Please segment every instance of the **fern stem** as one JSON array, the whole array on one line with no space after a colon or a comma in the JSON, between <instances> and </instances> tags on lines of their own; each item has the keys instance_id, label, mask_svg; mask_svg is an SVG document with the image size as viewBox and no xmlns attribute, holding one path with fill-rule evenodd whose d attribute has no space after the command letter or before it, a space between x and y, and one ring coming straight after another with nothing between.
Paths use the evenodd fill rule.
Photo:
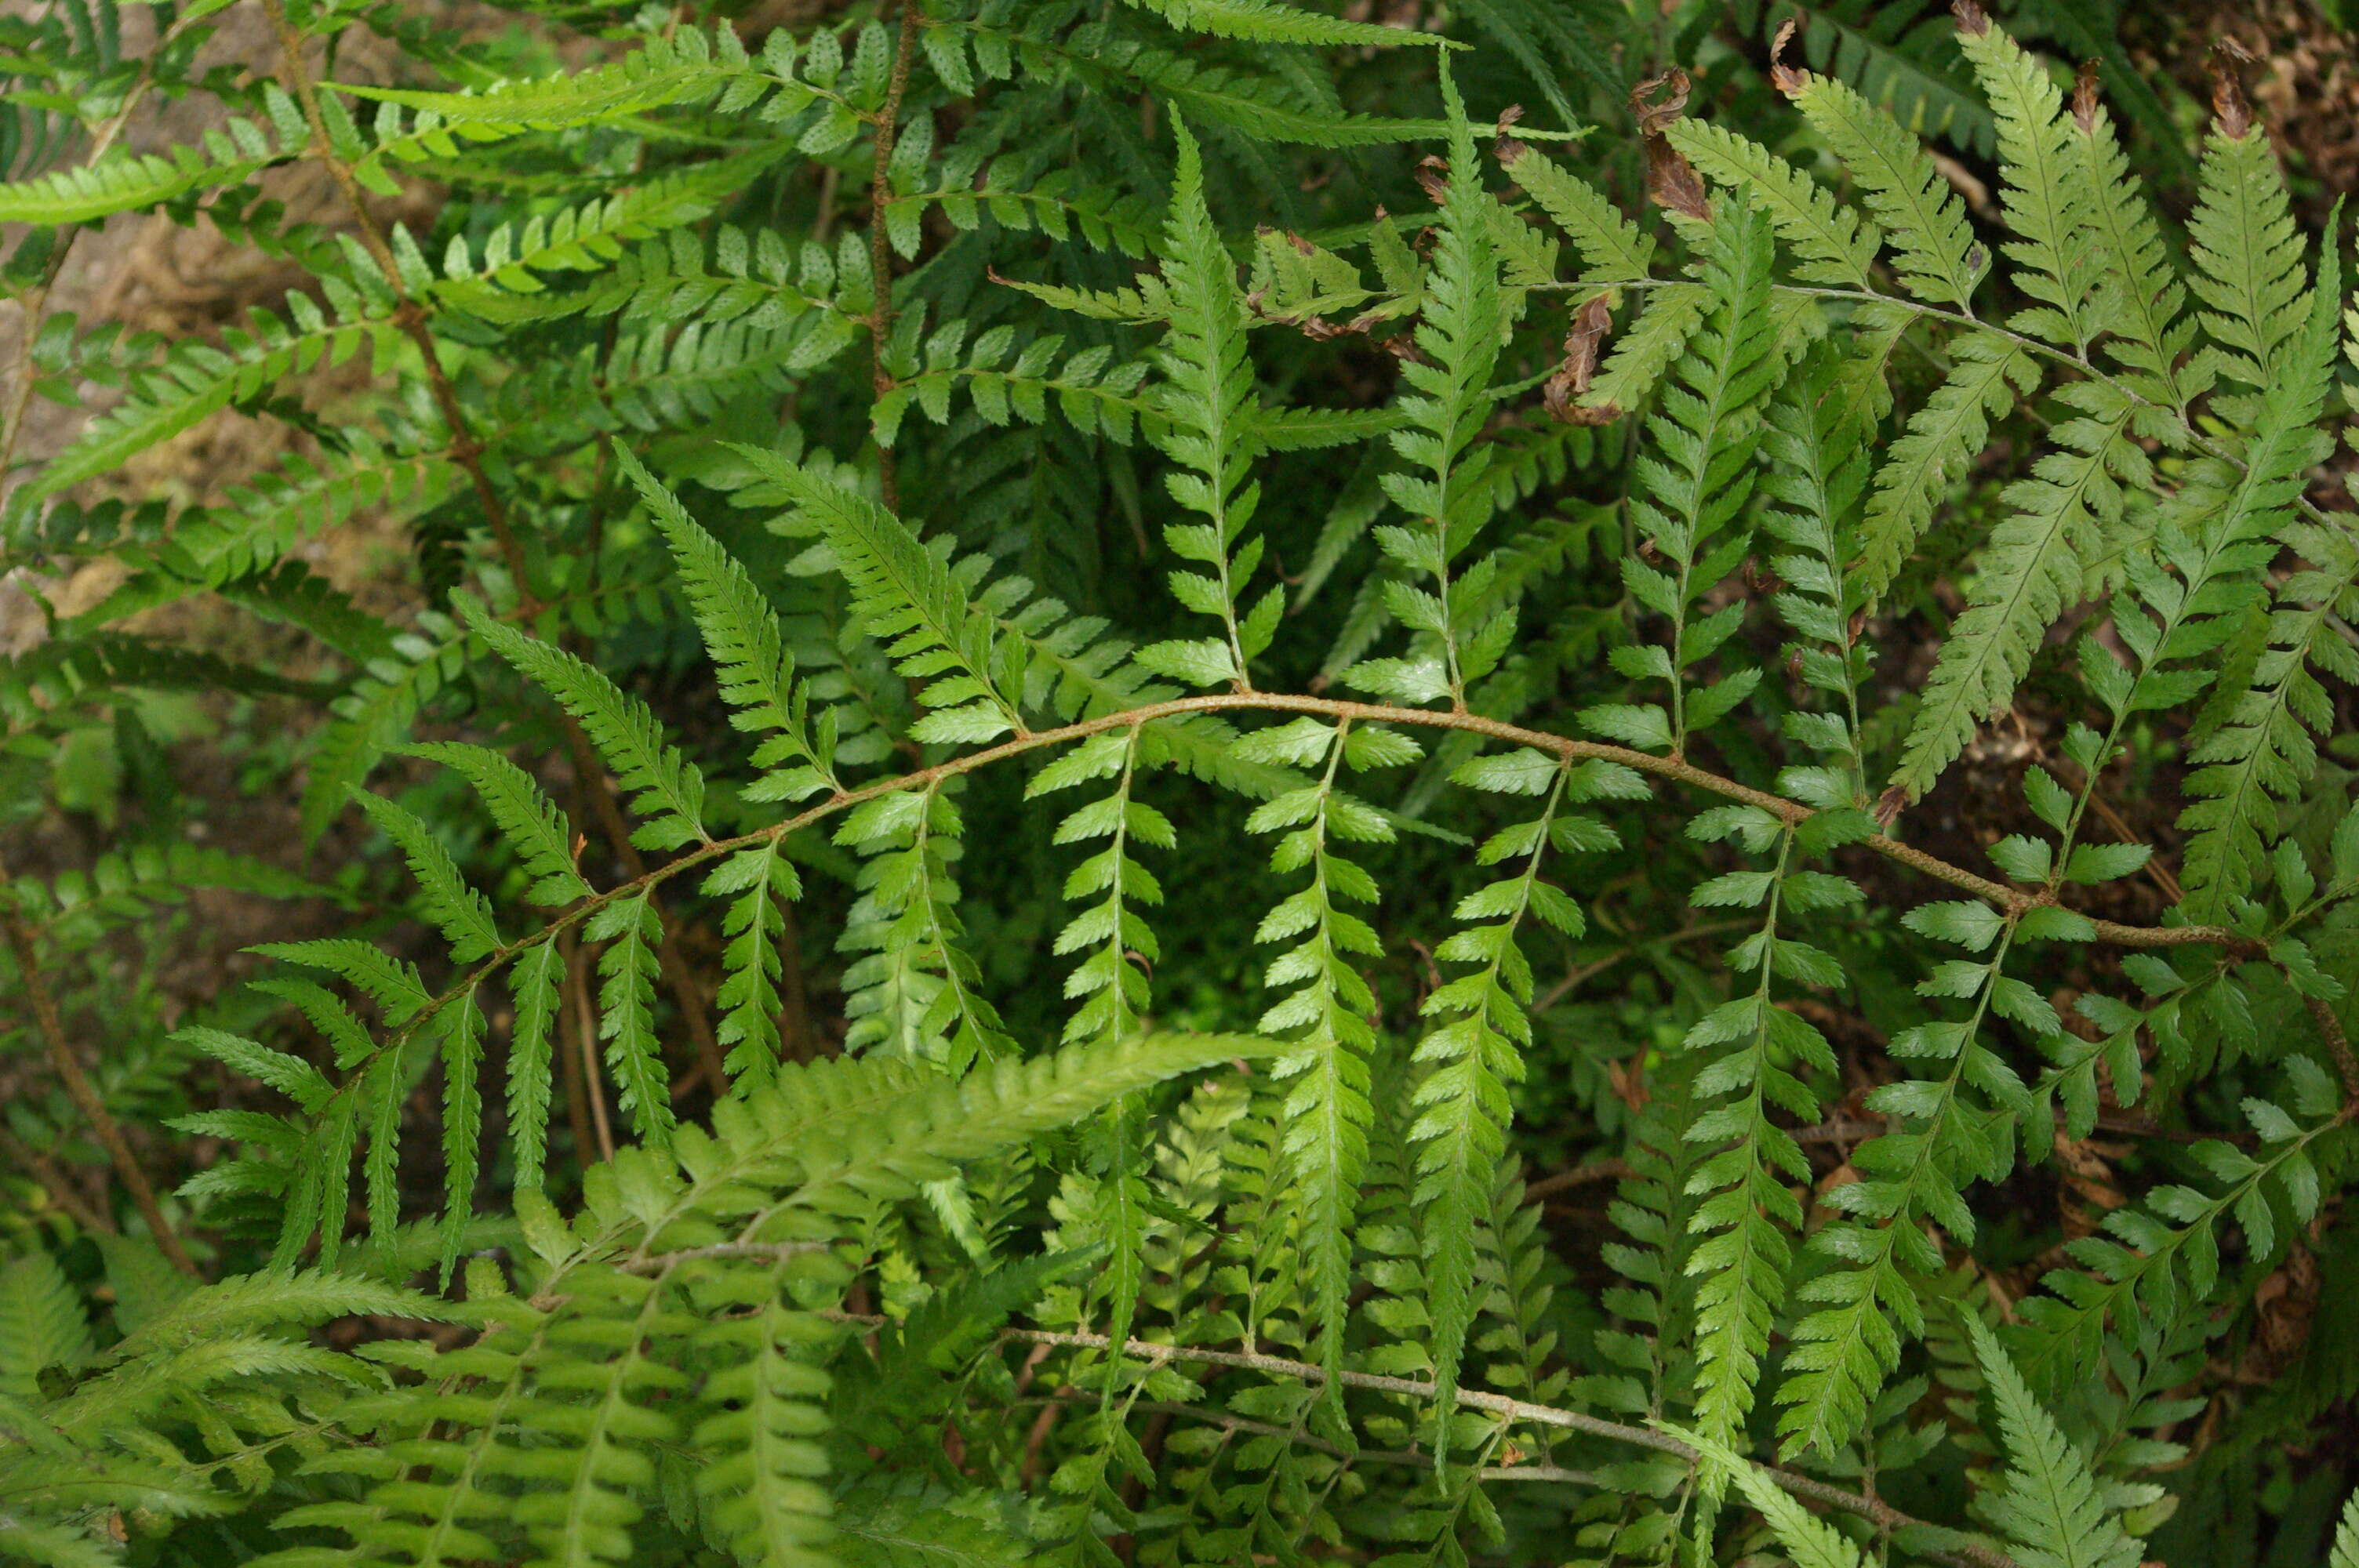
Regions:
<instances>
[{"instance_id":1,"label":"fern stem","mask_svg":"<svg viewBox=\"0 0 2359 1568\"><path fill-rule=\"evenodd\" d=\"M2359 1056L2355 1056L2350 1039L2332 1004L2319 996L2311 995L2304 998L2308 1011L2321 1034L2342 1078L2347 1096L2346 1111L2359 1111Z\"/></svg>"},{"instance_id":2,"label":"fern stem","mask_svg":"<svg viewBox=\"0 0 2359 1568\"><path fill-rule=\"evenodd\" d=\"M1692 1465L1702 1457L1691 1445L1659 1431L1611 1422L1579 1411L1520 1400L1485 1391L1461 1389L1455 1397L1460 1404L1518 1421L1574 1431L1664 1453ZM1232 1368L1310 1381L1322 1381L1329 1374L1316 1364L1269 1356L1135 1340L1120 1342L1120 1353L1159 1364L1180 1361ZM1794 1496L1866 1519L1882 1530L1941 1529L1895 1509L1880 1499L1853 1493L1795 1471L1756 1464L1764 1476ZM1438 1394L1434 1384L1427 1380L1345 1370L1335 1374L1335 1380L1346 1387L1430 1400ZM1117 1348L1115 1342L1102 1335L1031 1329L1006 1329L1001 1334L1006 1341L1057 1347L1105 1350ZM1951 1553L1924 1553L1930 1562L1975 1564L1975 1568L2022 1568L2009 1553L1978 1543L1966 1543ZM865 1325L882 1325L884 1318L828 1310L819 1314L834 1321ZM1545 1478L1573 1480L1582 1473L1565 1472Z\"/></svg>"},{"instance_id":3,"label":"fern stem","mask_svg":"<svg viewBox=\"0 0 2359 1568\"><path fill-rule=\"evenodd\" d=\"M612 1161L614 1146L596 1047L596 1026L590 998L586 955L568 930L568 950L565 956L567 1008L571 1019L575 1050L576 1075L588 1106L601 1161Z\"/></svg>"},{"instance_id":4,"label":"fern stem","mask_svg":"<svg viewBox=\"0 0 2359 1568\"><path fill-rule=\"evenodd\" d=\"M1814 809L1713 773L1679 759L1530 730L1472 712L1402 708L1310 696L1255 691L1209 694L1124 709L1050 730L1033 731L940 763L838 794L779 823L737 837L703 843L632 880L580 902L541 929L498 948L382 1044L381 1049L397 1049L461 994L531 946L558 937L612 903L650 892L662 882L735 851L779 839L864 802L909 789L929 789L944 780L1041 748L1125 727L1199 713L1248 711L1290 712L1383 724L1459 730L1540 751L1568 762L1608 761L1770 812L1796 826L1816 815ZM1930 877L1979 895L2012 916L2056 901L2049 893L2027 893L1984 878L1880 833L1860 841L1869 849ZM2095 940L2138 949L2217 945L2242 957L2258 956L2262 946L2222 925L2137 926L2092 919Z\"/></svg>"},{"instance_id":5,"label":"fern stem","mask_svg":"<svg viewBox=\"0 0 2359 1568\"><path fill-rule=\"evenodd\" d=\"M312 136L311 155L326 168L353 215L361 240L399 304L394 320L418 348L432 397L451 436L451 454L468 475L519 594L527 605L535 603L526 574L524 554L508 521L505 506L481 463L481 449L442 365L425 310L409 294L382 226L367 208L353 171L335 152L321 110L316 89L301 59L302 36L287 18L283 0L263 0L264 9L280 49L284 83L298 101Z\"/></svg>"},{"instance_id":6,"label":"fern stem","mask_svg":"<svg viewBox=\"0 0 2359 1568\"><path fill-rule=\"evenodd\" d=\"M0 921L54 1071L108 1155L159 1249L178 1271L195 1279L201 1272L161 1210L152 1186L101 1095L85 1072L65 1030L57 1000L48 983L34 938L16 905L5 864L0 862Z\"/></svg>"},{"instance_id":7,"label":"fern stem","mask_svg":"<svg viewBox=\"0 0 2359 1568\"><path fill-rule=\"evenodd\" d=\"M410 296L382 228L367 209L351 169L333 151L312 81L301 60L302 38L286 17L283 0L264 0L265 11L278 39L286 84L298 99L312 135L313 153L327 168L352 213L365 247L401 304L396 319L418 349L432 396L449 431L451 455L466 473L501 551L525 620L534 619L541 606L528 579L525 554L481 460L482 449L445 371L423 309ZM560 712L560 719L577 775L627 872L635 881L646 879L646 871L581 728L571 713ZM694 1043L700 1067L718 1096L728 1082L711 1020L675 946L667 940L658 947L658 965ZM907 65L897 65L895 105ZM650 906L660 925L665 916L650 892Z\"/></svg>"}]
</instances>

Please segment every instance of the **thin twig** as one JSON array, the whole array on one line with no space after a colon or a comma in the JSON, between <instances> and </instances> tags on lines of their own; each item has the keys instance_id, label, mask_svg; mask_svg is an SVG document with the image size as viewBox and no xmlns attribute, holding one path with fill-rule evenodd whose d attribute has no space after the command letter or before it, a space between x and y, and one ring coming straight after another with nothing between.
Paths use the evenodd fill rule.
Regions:
<instances>
[{"instance_id":1,"label":"thin twig","mask_svg":"<svg viewBox=\"0 0 2359 1568\"><path fill-rule=\"evenodd\" d=\"M588 1098L601 1161L612 1161L615 1150L603 1087L603 1077L597 1055L595 1021L589 993L589 951L577 941L566 963L566 980L583 1087Z\"/></svg>"},{"instance_id":2,"label":"thin twig","mask_svg":"<svg viewBox=\"0 0 2359 1568\"><path fill-rule=\"evenodd\" d=\"M1702 1457L1693 1447L1666 1433L1462 1387L1455 1394L1458 1404L1518 1421L1574 1431L1660 1452L1693 1465ZM1133 1338L1120 1344L1120 1353L1151 1362L1184 1361L1233 1368L1323 1384L1329 1374L1321 1366L1271 1356L1160 1344ZM1756 1465L1773 1483L1798 1498L1864 1518L1884 1530L1919 1528L1959 1533L1897 1510L1880 1499L1853 1493L1813 1477L1777 1466ZM1105 1336L1009 1327L1001 1332L1005 1341L1083 1349L1114 1350L1116 1343ZM1438 1394L1430 1381L1344 1370L1335 1377L1347 1387L1430 1400ZM1955 1559L1984 1568L2021 1568L2009 1554L1976 1541L1959 1546ZM880 1322L865 1314L832 1312L821 1314L848 1324ZM1558 1478L1571 1478L1578 1472L1563 1472Z\"/></svg>"},{"instance_id":3,"label":"thin twig","mask_svg":"<svg viewBox=\"0 0 2359 1568\"><path fill-rule=\"evenodd\" d=\"M112 1216L86 1201L66 1173L44 1153L17 1139L5 1126L0 1126L0 1152L27 1170L43 1188L53 1204L86 1230L103 1234L116 1234L118 1228Z\"/></svg>"},{"instance_id":4,"label":"thin twig","mask_svg":"<svg viewBox=\"0 0 2359 1568\"><path fill-rule=\"evenodd\" d=\"M537 932L500 947L388 1037L383 1048L397 1047L429 1024L450 1001L530 948L576 926L607 905L741 849L769 844L867 801L911 789L922 789L1033 751L1118 729L1194 714L1248 711L1295 712L1362 721L1464 730L1553 754L1568 762L1608 761L1764 809L1797 824L1815 815L1814 809L1716 775L1683 761L1601 742L1573 740L1466 712L1407 708L1308 696L1258 691L1213 694L1143 705L1049 730L1027 732L991 747L834 795L779 822L746 834L704 843L629 881L580 901ZM1989 881L1879 834L1862 841L1875 850L1944 882L1975 892L2015 915L2055 902L2050 893L2028 894ZM2141 927L2092 920L2095 939L2124 946L2151 948L2209 945L2248 957L2261 946L2221 925Z\"/></svg>"},{"instance_id":5,"label":"thin twig","mask_svg":"<svg viewBox=\"0 0 2359 1568\"><path fill-rule=\"evenodd\" d=\"M160 1208L153 1188L68 1037L57 1001L48 984L34 937L16 905L5 865L0 863L0 920L53 1070L103 1148L160 1249L178 1271L195 1278L201 1272Z\"/></svg>"},{"instance_id":6,"label":"thin twig","mask_svg":"<svg viewBox=\"0 0 2359 1568\"><path fill-rule=\"evenodd\" d=\"M382 227L368 209L352 170L334 152L320 107L317 92L301 60L302 38L285 16L283 0L262 0L280 47L283 83L298 101L312 133L311 154L328 169L353 219L362 242L398 301L394 320L417 347L432 397L451 436L450 455L468 476L517 594L522 618L530 622L542 606L528 579L527 559L503 503L481 460L483 450L441 362L425 308L410 295ZM616 853L635 882L647 872L586 737L572 714L560 710L560 724L579 779ZM725 1082L713 1029L684 962L668 941L658 949L660 968L709 1076L717 1086ZM650 907L660 924L663 912L651 902Z\"/></svg>"},{"instance_id":7,"label":"thin twig","mask_svg":"<svg viewBox=\"0 0 2359 1568\"><path fill-rule=\"evenodd\" d=\"M1526 1202L1536 1201L1575 1186L1599 1182L1624 1180L1635 1174L1627 1162L1617 1157L1591 1162L1530 1182L1523 1188Z\"/></svg>"}]
</instances>

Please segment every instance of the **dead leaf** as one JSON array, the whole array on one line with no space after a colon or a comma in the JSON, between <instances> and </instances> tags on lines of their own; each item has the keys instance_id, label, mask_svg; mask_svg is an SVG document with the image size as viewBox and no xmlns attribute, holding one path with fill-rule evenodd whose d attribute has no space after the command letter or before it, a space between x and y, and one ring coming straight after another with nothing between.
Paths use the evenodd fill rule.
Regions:
<instances>
[{"instance_id":1,"label":"dead leaf","mask_svg":"<svg viewBox=\"0 0 2359 1568\"><path fill-rule=\"evenodd\" d=\"M2213 84L2212 101L2215 121L2222 135L2233 140L2242 140L2252 127L2252 111L2235 68L2250 57L2233 39L2222 39L2208 63Z\"/></svg>"},{"instance_id":2,"label":"dead leaf","mask_svg":"<svg viewBox=\"0 0 2359 1568\"><path fill-rule=\"evenodd\" d=\"M1988 16L1977 0L1953 0L1951 10L1961 32L1969 36L1979 37L1989 32L1990 23Z\"/></svg>"},{"instance_id":3,"label":"dead leaf","mask_svg":"<svg viewBox=\"0 0 2359 1568\"><path fill-rule=\"evenodd\" d=\"M1563 343L1563 360L1544 385L1543 402L1548 413L1559 422L1580 426L1597 426L1612 422L1623 410L1610 403L1593 407L1580 403L1593 385L1602 343L1613 325L1609 296L1601 292L1577 310Z\"/></svg>"},{"instance_id":4,"label":"dead leaf","mask_svg":"<svg viewBox=\"0 0 2359 1568\"><path fill-rule=\"evenodd\" d=\"M1804 85L1805 73L1785 64L1780 57L1798 28L1798 19L1789 16L1777 29L1772 39L1769 59L1770 81L1777 91L1790 97L1798 95Z\"/></svg>"},{"instance_id":5,"label":"dead leaf","mask_svg":"<svg viewBox=\"0 0 2359 1568\"><path fill-rule=\"evenodd\" d=\"M1447 198L1449 167L1447 160L1437 155L1430 155L1419 161L1414 175L1421 189L1437 206L1444 205Z\"/></svg>"},{"instance_id":6,"label":"dead leaf","mask_svg":"<svg viewBox=\"0 0 2359 1568\"><path fill-rule=\"evenodd\" d=\"M1647 195L1657 205L1709 222L1712 211L1701 179L1688 160L1666 139L1665 129L1679 118L1689 98L1690 81L1683 70L1675 69L1665 75L1646 80L1632 90L1630 101L1644 143Z\"/></svg>"},{"instance_id":7,"label":"dead leaf","mask_svg":"<svg viewBox=\"0 0 2359 1568\"><path fill-rule=\"evenodd\" d=\"M2094 59L2082 61L2078 69L2072 98L2072 114L2078 127L2084 135L2094 134L2097 115L2100 107L2098 63Z\"/></svg>"}]
</instances>

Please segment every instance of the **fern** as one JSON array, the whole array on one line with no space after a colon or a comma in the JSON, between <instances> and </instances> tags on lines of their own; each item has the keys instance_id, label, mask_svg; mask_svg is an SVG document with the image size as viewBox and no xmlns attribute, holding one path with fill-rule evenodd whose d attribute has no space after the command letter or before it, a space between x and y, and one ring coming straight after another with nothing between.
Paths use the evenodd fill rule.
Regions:
<instances>
[{"instance_id":1,"label":"fern","mask_svg":"<svg viewBox=\"0 0 2359 1568\"><path fill-rule=\"evenodd\" d=\"M2086 1460L2071 1447L2048 1413L2039 1407L1991 1331L1971 1315L1965 1324L1996 1412L2010 1460L2004 1491L1992 1505L1993 1518L2022 1562L2038 1568L2134 1568L2143 1556L2140 1547L2103 1508Z\"/></svg>"},{"instance_id":2,"label":"fern","mask_svg":"<svg viewBox=\"0 0 2359 1568\"><path fill-rule=\"evenodd\" d=\"M1161 363L1168 388L1158 409L1171 429L1164 449L1185 470L1167 481L1173 498L1205 522L1169 526L1165 536L1175 556L1211 568L1211 572L1176 571L1167 580L1186 607L1221 620L1223 637L1153 643L1135 655L1144 668L1204 687L1227 682L1249 690L1251 660L1268 645L1284 602L1281 590L1268 590L1250 611L1238 611L1244 586L1263 554L1261 541L1245 536L1258 501L1258 489L1245 479L1255 453L1252 386L1245 361L1245 315L1231 263L1215 232L1203 200L1201 152L1184 123L1175 122L1180 159L1166 237L1165 278L1172 321Z\"/></svg>"},{"instance_id":3,"label":"fern","mask_svg":"<svg viewBox=\"0 0 2359 1568\"><path fill-rule=\"evenodd\" d=\"M623 788L635 793L634 808L648 819L631 837L643 849L667 849L706 838L701 819L704 787L701 773L665 740L652 713L585 662L492 619L481 606L469 600L461 610L471 629L521 673L549 692L574 718L616 772Z\"/></svg>"},{"instance_id":4,"label":"fern","mask_svg":"<svg viewBox=\"0 0 2359 1568\"><path fill-rule=\"evenodd\" d=\"M109 0L0 16L0 278L23 327L0 431L0 564L13 588L0 672L0 1554L58 1563L1074 1564L1970 1561L2029 1568L2248 1559L2297 1534L2255 1456L2315 1448L2351 1368L2330 1304L2348 1281L2359 828L2332 723L2358 674L2349 500L2317 482L2349 423L2332 387L2344 271L2224 59L2200 161L2176 145L2201 108L2135 79L2118 8L1864 3L1717 12L1527 0L1403 8L1288 0L982 0L669 22L624 6L455 32L398 5L265 6L246 75L215 0L127 27ZM114 287L102 220L158 218ZM240 318L223 292L260 269L286 296ZM297 162L328 206L287 202Z\"/></svg>"}]
</instances>

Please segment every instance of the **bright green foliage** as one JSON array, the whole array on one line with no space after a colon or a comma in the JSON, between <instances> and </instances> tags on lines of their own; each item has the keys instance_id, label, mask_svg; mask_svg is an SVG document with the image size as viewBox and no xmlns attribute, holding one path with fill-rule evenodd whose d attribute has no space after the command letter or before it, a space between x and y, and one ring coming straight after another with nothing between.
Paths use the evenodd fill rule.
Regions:
<instances>
[{"instance_id":1,"label":"bright green foliage","mask_svg":"<svg viewBox=\"0 0 2359 1568\"><path fill-rule=\"evenodd\" d=\"M723 8L513 6L482 27L411 5L63 1L0 18L0 283L23 327L0 399L0 1560L69 1564L1192 1568L1202 1563L2057 1568L2359 1560L2347 1444L2359 1340L2336 1306L2359 1287L2359 811L2351 804L2359 505L2330 492L2359 345L2343 229L2223 65L2200 158L2178 145L2205 108L2128 74L2192 23L2125 6L1591 0L940 0ZM203 294L161 334L125 319L174 269L192 287L268 276L268 307Z\"/></svg>"},{"instance_id":2,"label":"bright green foliage","mask_svg":"<svg viewBox=\"0 0 2359 1568\"><path fill-rule=\"evenodd\" d=\"M2136 1568L2144 1552L2103 1507L2088 1464L2036 1401L1990 1329L1975 1317L1965 1321L2008 1458L2005 1489L1991 1505L1991 1518L2027 1568Z\"/></svg>"}]
</instances>

